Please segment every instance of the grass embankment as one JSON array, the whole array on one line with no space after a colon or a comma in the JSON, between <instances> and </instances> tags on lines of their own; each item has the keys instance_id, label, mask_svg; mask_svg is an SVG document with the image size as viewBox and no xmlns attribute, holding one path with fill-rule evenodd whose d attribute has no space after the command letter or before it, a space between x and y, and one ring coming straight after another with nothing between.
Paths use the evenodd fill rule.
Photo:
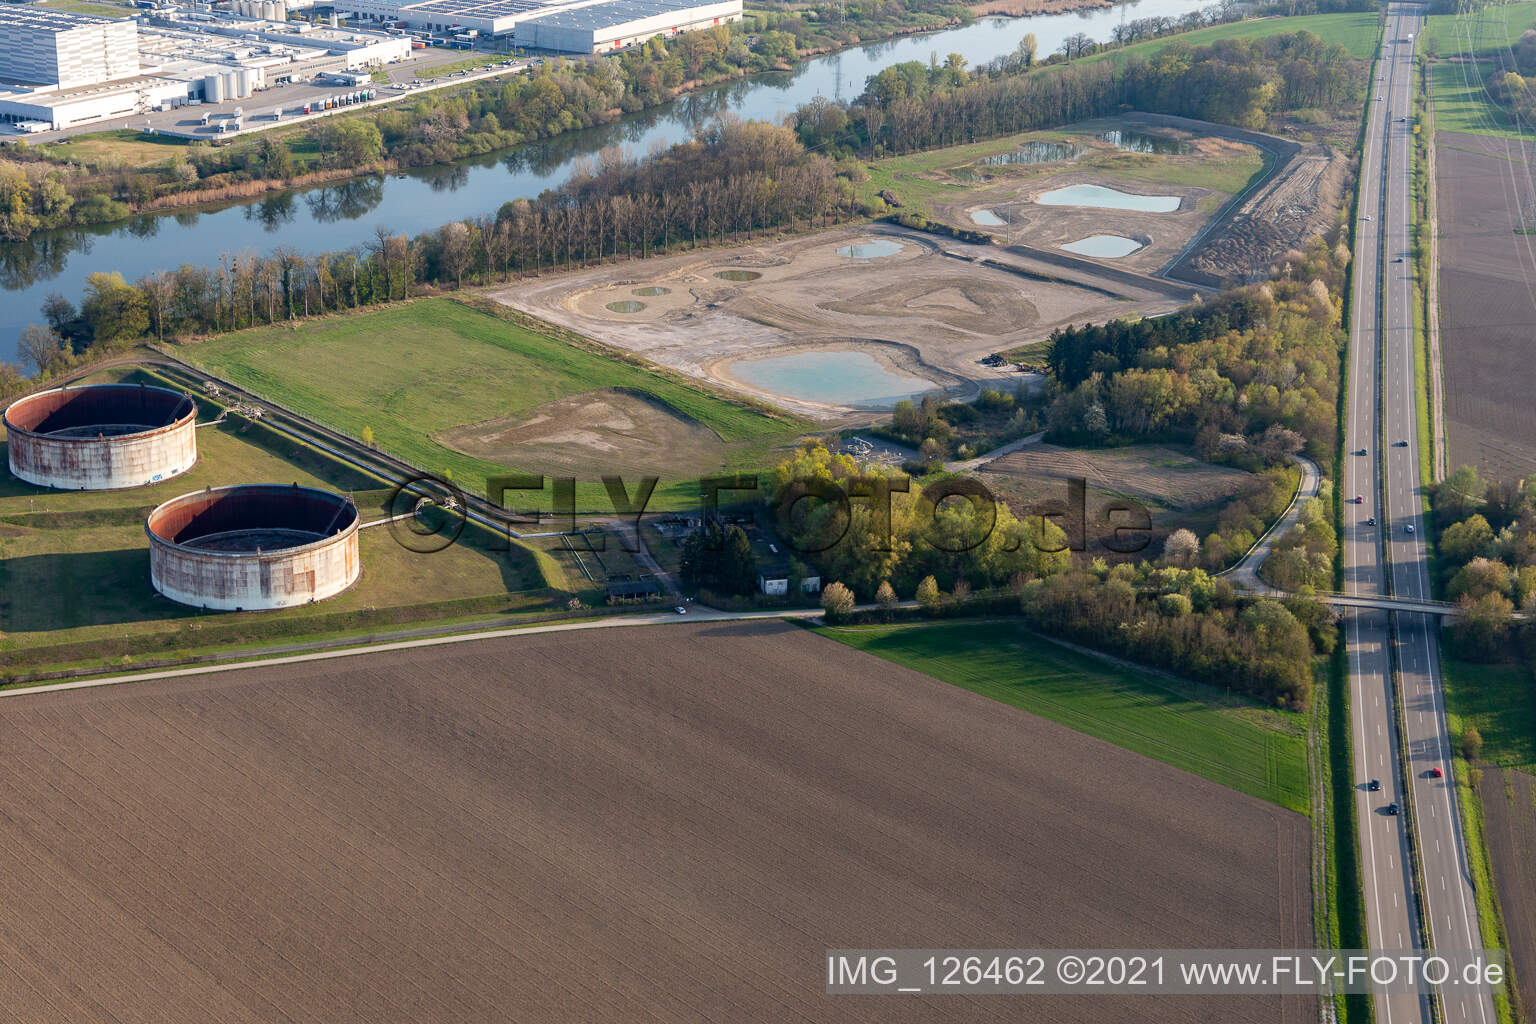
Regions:
<instances>
[{"instance_id":1,"label":"grass embankment","mask_svg":"<svg viewBox=\"0 0 1536 1024\"><path fill-rule=\"evenodd\" d=\"M1520 665L1482 665L1442 657L1442 672L1449 732L1458 742L1453 771L1457 787L1483 942L1488 948L1505 949L1507 942L1501 907L1487 846L1481 794L1472 779L1473 766L1464 758L1458 741L1474 726L1484 739L1480 761L1508 769L1536 771L1536 692L1527 669ZM1516 1020L1507 989L1493 992L1500 1022ZM1536 980L1521 978L1522 986L1536 984Z\"/></svg>"},{"instance_id":2,"label":"grass embankment","mask_svg":"<svg viewBox=\"0 0 1536 1024\"><path fill-rule=\"evenodd\" d=\"M1520 137L1521 133L1502 108L1488 100L1483 83L1494 66L1491 58L1515 45L1522 33L1536 24L1536 1L1484 7L1472 15L1433 15L1426 20L1419 50L1432 56L1432 89L1437 131L1464 132L1500 137Z\"/></svg>"},{"instance_id":3,"label":"grass embankment","mask_svg":"<svg viewBox=\"0 0 1536 1024\"><path fill-rule=\"evenodd\" d=\"M8 669L110 656L154 655L219 638L262 640L323 630L327 622L342 629L547 605L552 597L531 553L477 529L466 529L458 544L431 555L408 551L385 527L363 530L358 537L363 576L349 591L320 604L269 612L206 614L159 597L151 588L144 520L150 509L171 497L207 487L256 482L298 483L351 493L365 522L380 518L391 491L385 483L261 426L235 418L198 430L199 462L190 472L147 488L104 492L44 491L8 477L0 481L0 662ZM161 384L148 375L128 377ZM199 419L214 418L207 408Z\"/></svg>"},{"instance_id":4,"label":"grass embankment","mask_svg":"<svg viewBox=\"0 0 1536 1024\"><path fill-rule=\"evenodd\" d=\"M1011 622L971 622L820 630L825 635L859 649L1301 813L1308 813L1305 716L1271 710L1244 700L1226 698L1220 691L1152 672L1134 670L1061 647Z\"/></svg>"},{"instance_id":5,"label":"grass embankment","mask_svg":"<svg viewBox=\"0 0 1536 1024\"><path fill-rule=\"evenodd\" d=\"M1255 19L1215 26L1187 33L1150 40L1085 58L1084 62L1110 60L1122 65L1131 57L1150 58L1176 41L1194 46L1209 45L1222 39L1241 38L1256 39L1302 31L1313 32L1327 43L1344 46L1353 57L1364 59L1374 57L1378 48L1379 18L1373 11Z\"/></svg>"},{"instance_id":6,"label":"grass embankment","mask_svg":"<svg viewBox=\"0 0 1536 1024\"><path fill-rule=\"evenodd\" d=\"M1129 183L1201 187L1234 196L1268 170L1268 156L1253 146L1229 157L1144 154L1097 148L1070 161L986 168L993 180L972 182L938 180L952 171L962 172L985 158L1009 152L1029 142L1082 142L1102 132L1123 127L1123 121L1111 118L1078 123L1067 129L1029 132L976 143L881 159L865 164L870 177L859 186L860 196L868 203L883 190L890 190L903 203L905 212L931 212L931 203L955 200L969 192L988 190L1037 176L1069 170L1094 170ZM1224 200L1219 196L1206 197L1212 211ZM966 229L975 230L975 225L965 224Z\"/></svg>"},{"instance_id":7,"label":"grass embankment","mask_svg":"<svg viewBox=\"0 0 1536 1024\"><path fill-rule=\"evenodd\" d=\"M794 442L805 425L802 421L713 394L678 376L548 334L544 334L447 299L427 299L380 310L240 332L190 346L179 353L190 361L258 395L358 439L371 429L377 447L432 474L449 474L458 486L484 495L487 478L521 470L517 465L500 465L457 452L434 440L434 435L451 428L506 417L560 398L604 388L623 387L643 391L714 430L726 443L728 453L722 471L758 472L769 467L773 452ZM650 507L656 510L698 507L699 491L693 480L662 479ZM612 511L600 483L578 486L578 509ZM532 508L539 496L528 493L510 502Z\"/></svg>"}]
</instances>

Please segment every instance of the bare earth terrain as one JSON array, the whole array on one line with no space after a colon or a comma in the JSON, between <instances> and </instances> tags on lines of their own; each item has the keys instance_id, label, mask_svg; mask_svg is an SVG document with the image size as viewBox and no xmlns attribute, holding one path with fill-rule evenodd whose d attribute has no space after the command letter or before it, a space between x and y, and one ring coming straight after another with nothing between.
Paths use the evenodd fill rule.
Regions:
<instances>
[{"instance_id":1,"label":"bare earth terrain","mask_svg":"<svg viewBox=\"0 0 1536 1024\"><path fill-rule=\"evenodd\" d=\"M1513 481L1536 471L1536 360L1536 334L1536 235L1522 233L1536 228L1530 203L1536 168L1527 163L1534 155L1515 140L1442 132L1436 134L1440 245L1440 304L1446 421L1450 465L1472 464L1488 475Z\"/></svg>"},{"instance_id":2,"label":"bare earth terrain","mask_svg":"<svg viewBox=\"0 0 1536 1024\"><path fill-rule=\"evenodd\" d=\"M1536 849L1536 778L1527 772L1505 768L1485 768L1480 792L1483 803L1488 849L1507 933L1508 955L1516 976L1526 1020L1536 1014L1536 868L1531 859L1531 851Z\"/></svg>"},{"instance_id":3,"label":"bare earth terrain","mask_svg":"<svg viewBox=\"0 0 1536 1024\"><path fill-rule=\"evenodd\" d=\"M959 396L973 394L979 384L1012 386L1018 374L981 366L983 356L1043 338L1058 325L1172 310L1190 297L1174 288L1147 287L1094 275L1093 269L1070 270L986 246L973 246L882 223L547 276L493 293L499 301L672 368L767 399L790 410L830 420L849 414L851 409L756 390L731 373L734 361L808 349L865 351L890 370L926 380ZM884 242L896 250L875 258L858 259L838 254L838 248ZM973 262L984 258L1018 267L1022 274Z\"/></svg>"},{"instance_id":4,"label":"bare earth terrain","mask_svg":"<svg viewBox=\"0 0 1536 1024\"><path fill-rule=\"evenodd\" d=\"M0 860L0 1019L31 1022L676 1021L1305 1021L1317 1015L1307 1002L1259 998L832 998L823 994L825 949L885 946L1289 947L1309 943L1308 826L1304 818L781 623L701 624L516 638L196 678L0 700Z\"/></svg>"},{"instance_id":5,"label":"bare earth terrain","mask_svg":"<svg viewBox=\"0 0 1536 1024\"><path fill-rule=\"evenodd\" d=\"M456 427L436 435L434 439L455 450L504 465L516 465L544 474L581 473L590 477L709 473L719 468L727 446L714 430L653 396L616 387L566 397L510 417Z\"/></svg>"},{"instance_id":6,"label":"bare earth terrain","mask_svg":"<svg viewBox=\"0 0 1536 1024\"><path fill-rule=\"evenodd\" d=\"M1043 443L1028 445L982 466L980 479L1016 511L1043 500L1067 498L1069 480L1080 477L1086 481L1088 521L1094 524L1099 507L1113 498L1129 498L1146 506L1152 518L1153 552L1168 533L1185 526L1203 538L1212 528L1219 510L1252 476L1243 470L1204 462L1183 445L1153 445L1091 450L1072 449Z\"/></svg>"}]
</instances>

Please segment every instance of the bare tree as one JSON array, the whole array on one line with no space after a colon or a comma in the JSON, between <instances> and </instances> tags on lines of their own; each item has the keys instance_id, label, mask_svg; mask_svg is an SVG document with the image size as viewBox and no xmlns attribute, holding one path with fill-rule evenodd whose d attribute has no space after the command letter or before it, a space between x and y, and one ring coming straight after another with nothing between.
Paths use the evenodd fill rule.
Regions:
<instances>
[{"instance_id":1,"label":"bare tree","mask_svg":"<svg viewBox=\"0 0 1536 1024\"><path fill-rule=\"evenodd\" d=\"M18 353L24 362L32 365L37 374L45 373L67 361L68 353L64 350L61 338L48 327L35 324L28 324L21 333L18 343Z\"/></svg>"}]
</instances>

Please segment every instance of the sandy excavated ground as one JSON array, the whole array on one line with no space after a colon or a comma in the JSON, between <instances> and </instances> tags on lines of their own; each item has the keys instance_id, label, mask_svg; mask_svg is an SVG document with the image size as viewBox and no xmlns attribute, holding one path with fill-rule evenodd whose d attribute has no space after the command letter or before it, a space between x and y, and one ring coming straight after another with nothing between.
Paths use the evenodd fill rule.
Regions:
<instances>
[{"instance_id":1,"label":"sandy excavated ground","mask_svg":"<svg viewBox=\"0 0 1536 1024\"><path fill-rule=\"evenodd\" d=\"M1306 818L786 624L696 623L511 638L0 700L0 861L0 1018L31 1024L264 1024L662 1022L909 1024L950 1021L1296 1024L1317 1018L1316 1002L1301 998L1048 996L828 997L822 959L828 949L902 947L1293 948L1312 941Z\"/></svg>"},{"instance_id":2,"label":"sandy excavated ground","mask_svg":"<svg viewBox=\"0 0 1536 1024\"><path fill-rule=\"evenodd\" d=\"M1036 165L1006 165L977 168L992 180L968 189L964 195L934 205L938 219L963 229L987 232L1004 244L1018 244L1048 250L1098 234L1111 234L1133 239L1143 246L1127 256L1103 259L1104 266L1154 274L1176 257L1228 198L1230 194L1201 187L1136 180L1133 168L1122 172L1077 164L1099 152L1116 153L1115 147L1090 135L1073 136L1073 141L1089 150L1076 160ZM1134 195L1178 196L1181 201L1177 211L1159 212L1037 205L1036 199L1045 192L1077 184L1101 185ZM1225 139L1197 139L1184 132L1160 129L1157 134L1189 144L1194 150L1187 155L1155 157L1159 161L1195 163L1205 159L1230 158L1236 150L1250 148ZM986 223L986 211L1006 221L1002 226Z\"/></svg>"},{"instance_id":3,"label":"sandy excavated ground","mask_svg":"<svg viewBox=\"0 0 1536 1024\"><path fill-rule=\"evenodd\" d=\"M1092 272L1066 270L987 246L970 246L889 225L879 224L584 270L523 282L493 294L499 301L678 370L767 399L794 411L824 419L869 416L867 412L758 391L732 375L731 364L739 359L776 355L802 347L867 351L889 369L923 379L954 394L973 395L978 385L1012 387L1019 374L981 366L979 360L988 354L1043 338L1062 324L1176 309L1180 300L1160 290L1096 278ZM853 259L837 254L840 246L883 241L899 242L900 252L874 259ZM973 261L991 258L1058 281L1033 279Z\"/></svg>"},{"instance_id":4,"label":"sandy excavated ground","mask_svg":"<svg viewBox=\"0 0 1536 1024\"><path fill-rule=\"evenodd\" d=\"M1348 168L1346 156L1326 146L1308 145L1294 157L1283 173L1247 200L1226 226L1205 240L1189 264L1195 270L1229 282L1241 283L1268 277L1270 267L1290 249L1305 249L1308 240L1333 228L1335 216L1343 201Z\"/></svg>"},{"instance_id":5,"label":"sandy excavated ground","mask_svg":"<svg viewBox=\"0 0 1536 1024\"><path fill-rule=\"evenodd\" d=\"M656 398L617 387L569 396L508 417L455 427L434 436L434 440L452 449L497 463L553 475L576 473L592 479L604 475L633 476L712 472L719 468L728 446L714 430Z\"/></svg>"},{"instance_id":6,"label":"sandy excavated ground","mask_svg":"<svg viewBox=\"0 0 1536 1024\"><path fill-rule=\"evenodd\" d=\"M1258 145L1275 149L1297 146L1283 139L1211 125L1206 135L1200 122L1135 113L1120 119L1089 122L1071 127L1071 141L1085 151L1072 159L1039 164L1005 165L972 164L952 171L982 178L963 195L933 204L940 220L955 226L990 233L1003 242L1049 250L1097 234L1112 234L1137 240L1144 247L1128 255L1099 260L1106 266L1152 274L1167 274L1176 264L1210 285L1248 282L1266 277L1275 261L1333 227L1349 174L1347 156L1327 145L1302 144L1285 166L1226 218L1212 225L1211 218L1231 200L1232 194L1203 187L1160 183L1138 174L1137 155L1123 153L1097 135L1112 128L1124 128L1186 145L1188 152L1139 157L1162 166L1195 166L1207 161L1229 159ZM1039 206L1033 202L1040 193L1075 184L1096 184L1139 195L1178 195L1183 201L1179 209L1168 213ZM933 180L969 185L944 169L923 175ZM1185 262L1177 262L1202 230L1208 231ZM1006 220L1003 226L985 224L985 211ZM1062 133L1041 133L1040 139L1057 139ZM1092 166L1097 159L1116 166Z\"/></svg>"}]
</instances>

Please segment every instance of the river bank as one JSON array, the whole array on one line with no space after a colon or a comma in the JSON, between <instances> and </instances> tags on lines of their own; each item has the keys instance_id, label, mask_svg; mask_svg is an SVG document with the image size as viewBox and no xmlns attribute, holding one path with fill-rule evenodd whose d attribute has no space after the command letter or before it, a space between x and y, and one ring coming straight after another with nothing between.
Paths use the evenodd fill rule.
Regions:
<instances>
[{"instance_id":1,"label":"river bank","mask_svg":"<svg viewBox=\"0 0 1536 1024\"><path fill-rule=\"evenodd\" d=\"M48 292L79 296L91 272L118 270L131 277L180 265L217 266L221 257L244 251L269 252L280 245L310 253L361 245L373 238L376 226L408 236L433 230L445 223L491 213L507 201L533 197L566 181L576 168L608 146L638 154L688 138L723 115L773 122L819 95L834 99L859 95L867 77L892 64L955 51L973 66L1015 52L1024 33L1035 35L1041 53L1053 52L1067 37L1080 32L1105 40L1126 17L1182 17L1207 6L1204 0L1136 0L1116 8L1011 20L987 17L961 27L865 45L802 61L790 72L771 71L691 89L671 101L591 127L437 166L389 169L359 177L353 172L318 183L144 214L110 225L39 232L27 241L0 244L0 284L7 296L0 304L0 361L15 359L15 342L24 324L41 321L39 311Z\"/></svg>"}]
</instances>

